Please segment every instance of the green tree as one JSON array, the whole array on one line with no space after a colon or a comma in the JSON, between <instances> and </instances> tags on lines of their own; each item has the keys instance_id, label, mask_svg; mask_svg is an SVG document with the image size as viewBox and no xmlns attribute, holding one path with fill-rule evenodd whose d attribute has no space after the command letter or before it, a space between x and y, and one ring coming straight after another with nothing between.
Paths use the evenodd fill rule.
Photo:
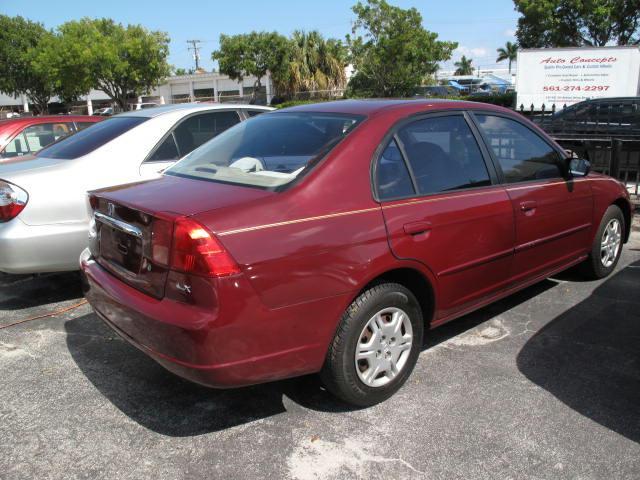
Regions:
<instances>
[{"instance_id":1,"label":"green tree","mask_svg":"<svg viewBox=\"0 0 640 480\"><path fill-rule=\"evenodd\" d=\"M473 75L473 69L472 60L463 55L460 60L454 63L454 65L456 68L455 75Z\"/></svg>"},{"instance_id":2,"label":"green tree","mask_svg":"<svg viewBox=\"0 0 640 480\"><path fill-rule=\"evenodd\" d=\"M160 84L170 73L170 67L167 62L169 38L165 32L150 31L139 25L130 25L124 26L109 19L93 19L85 18L79 21L69 21L58 28L59 39L58 48L71 53L58 56L58 69L62 83L75 85L74 92L90 86L102 90L124 110L129 100L149 92Z\"/></svg>"},{"instance_id":3,"label":"green tree","mask_svg":"<svg viewBox=\"0 0 640 480\"><path fill-rule=\"evenodd\" d=\"M516 61L517 57L518 47L517 43L507 41L504 47L497 48L498 55L496 61L497 62L501 62L508 59L509 74L511 74L512 67L512 63Z\"/></svg>"},{"instance_id":4,"label":"green tree","mask_svg":"<svg viewBox=\"0 0 640 480\"><path fill-rule=\"evenodd\" d=\"M384 0L367 0L366 3L358 2L352 9L357 18L353 26L352 35L346 36L355 73L349 83L349 89L353 94L380 97L408 96L412 94L426 75L435 73L438 67L438 62L448 60L457 46L455 42L437 41L438 35L425 29L422 25L422 17L416 8L404 9L390 5Z\"/></svg>"},{"instance_id":5,"label":"green tree","mask_svg":"<svg viewBox=\"0 0 640 480\"><path fill-rule=\"evenodd\" d=\"M68 30L77 25L60 26L59 32L43 37L32 57L32 67L40 76L45 77L49 76L53 92L64 103L71 103L79 100L81 96L88 94L95 82L88 65L78 63L77 58L83 58L86 47L93 39L85 38L81 42L79 36L74 35L74 41L68 41Z\"/></svg>"},{"instance_id":6,"label":"green tree","mask_svg":"<svg viewBox=\"0 0 640 480\"><path fill-rule=\"evenodd\" d=\"M613 43L619 45L632 45L640 43L640 5L637 0L514 0L515 8L520 14L516 36L521 47L526 48L586 46L603 46Z\"/></svg>"},{"instance_id":7,"label":"green tree","mask_svg":"<svg viewBox=\"0 0 640 480\"><path fill-rule=\"evenodd\" d=\"M40 24L30 21L19 16L15 17L0 15L0 91L15 96L22 94L26 95L29 101L34 104L39 111L47 113L48 103L54 92L54 87L51 72L41 71L37 68L36 59L40 43L53 35Z\"/></svg>"},{"instance_id":8,"label":"green tree","mask_svg":"<svg viewBox=\"0 0 640 480\"><path fill-rule=\"evenodd\" d=\"M346 48L339 40L331 39L326 39L317 31L306 32L302 31L295 31L289 42L289 56L286 70L276 79L279 84L277 88L280 94L289 97L301 92L309 92L321 90L339 90L344 88L346 84L346 74L345 69L348 64L348 57Z\"/></svg>"},{"instance_id":9,"label":"green tree","mask_svg":"<svg viewBox=\"0 0 640 480\"><path fill-rule=\"evenodd\" d=\"M218 61L220 72L237 81L242 81L245 76L253 76L257 79L254 84L254 97L261 86L261 80L269 71L274 79L286 78L286 71L289 55L289 46L287 38L275 32L258 32L254 31L248 34L232 35L220 35L220 48L212 53L212 59Z\"/></svg>"}]
</instances>

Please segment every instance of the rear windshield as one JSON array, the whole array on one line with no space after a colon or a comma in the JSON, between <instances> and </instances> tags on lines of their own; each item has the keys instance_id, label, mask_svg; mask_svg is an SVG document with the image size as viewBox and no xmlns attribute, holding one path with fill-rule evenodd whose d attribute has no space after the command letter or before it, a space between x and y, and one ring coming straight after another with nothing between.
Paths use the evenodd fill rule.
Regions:
<instances>
[{"instance_id":1,"label":"rear windshield","mask_svg":"<svg viewBox=\"0 0 640 480\"><path fill-rule=\"evenodd\" d=\"M258 116L237 125L221 134L192 152L164 173L180 176L269 188L282 186L292 181L315 159L325 155L359 123L363 117L359 116L326 113L296 112L277 112Z\"/></svg>"},{"instance_id":2,"label":"rear windshield","mask_svg":"<svg viewBox=\"0 0 640 480\"><path fill-rule=\"evenodd\" d=\"M39 151L37 155L49 158L71 160L87 154L100 147L131 129L149 119L144 117L114 117L94 124Z\"/></svg>"}]
</instances>

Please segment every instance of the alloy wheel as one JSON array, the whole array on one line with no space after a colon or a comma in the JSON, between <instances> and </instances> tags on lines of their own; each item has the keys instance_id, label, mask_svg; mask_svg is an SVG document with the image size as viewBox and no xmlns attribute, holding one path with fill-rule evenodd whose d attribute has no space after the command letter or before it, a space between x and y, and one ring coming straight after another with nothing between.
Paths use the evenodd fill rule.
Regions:
<instances>
[{"instance_id":1,"label":"alloy wheel","mask_svg":"<svg viewBox=\"0 0 640 480\"><path fill-rule=\"evenodd\" d=\"M355 353L356 372L363 383L370 387L381 387L393 380L404 368L410 355L413 339L413 331L410 319L406 312L397 308L385 308L371 317L360 334Z\"/></svg>"},{"instance_id":2,"label":"alloy wheel","mask_svg":"<svg viewBox=\"0 0 640 480\"><path fill-rule=\"evenodd\" d=\"M616 218L609 221L603 232L601 243L601 260L603 267L608 268L615 263L621 244L621 222Z\"/></svg>"}]
</instances>

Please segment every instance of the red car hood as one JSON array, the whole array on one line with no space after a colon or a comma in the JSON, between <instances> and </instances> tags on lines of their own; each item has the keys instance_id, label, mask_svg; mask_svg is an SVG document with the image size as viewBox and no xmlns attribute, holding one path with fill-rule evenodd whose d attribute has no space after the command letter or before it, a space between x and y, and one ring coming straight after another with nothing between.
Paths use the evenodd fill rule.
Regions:
<instances>
[{"instance_id":1,"label":"red car hood","mask_svg":"<svg viewBox=\"0 0 640 480\"><path fill-rule=\"evenodd\" d=\"M257 200L274 195L271 191L258 188L239 186L204 180L198 180L170 175L165 175L157 179L112 187L95 191L99 196L150 214L157 212L171 212L188 216L211 210L233 206L243 203Z\"/></svg>"}]
</instances>

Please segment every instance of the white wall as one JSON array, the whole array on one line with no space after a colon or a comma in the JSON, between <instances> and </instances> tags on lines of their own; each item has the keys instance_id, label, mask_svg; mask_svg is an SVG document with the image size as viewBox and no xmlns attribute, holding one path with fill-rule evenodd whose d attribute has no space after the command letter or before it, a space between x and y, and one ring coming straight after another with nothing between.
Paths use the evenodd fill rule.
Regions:
<instances>
[{"instance_id":1,"label":"white wall","mask_svg":"<svg viewBox=\"0 0 640 480\"><path fill-rule=\"evenodd\" d=\"M245 77L241 83L230 79L226 76L218 73L205 73L199 74L169 77L166 82L152 91L148 96L158 97L162 97L165 103L171 103L173 95L193 95L193 89L214 89L215 93L222 91L232 91L230 90L242 91L244 87L252 87L255 82L255 77ZM5 110L16 108L23 110L25 105L25 99L20 97L16 98L0 92L0 109L5 106ZM97 101L106 101L110 99L105 93L99 90L93 90L82 100L86 101L88 106ZM267 93L269 101L271 92L270 77L261 78L261 84L267 87ZM57 102L58 100L55 96L50 102Z\"/></svg>"}]
</instances>

